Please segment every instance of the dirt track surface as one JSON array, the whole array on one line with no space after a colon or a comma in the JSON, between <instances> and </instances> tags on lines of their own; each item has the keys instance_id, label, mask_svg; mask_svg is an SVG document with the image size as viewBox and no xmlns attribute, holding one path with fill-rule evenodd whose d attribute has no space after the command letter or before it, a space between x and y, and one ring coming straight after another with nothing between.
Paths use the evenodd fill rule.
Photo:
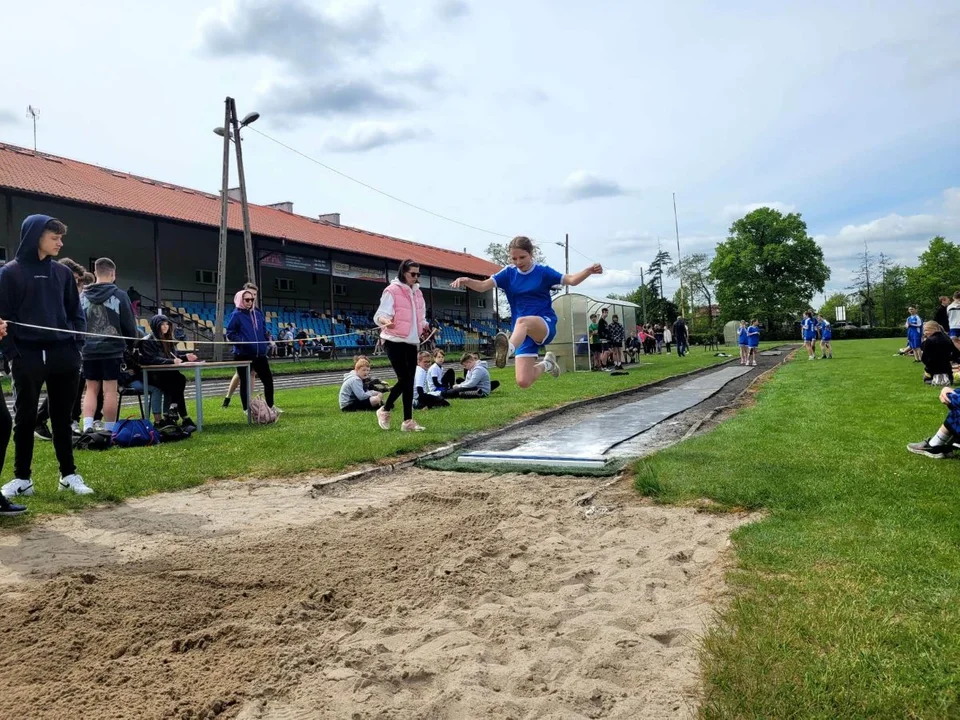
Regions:
<instances>
[{"instance_id":1,"label":"dirt track surface","mask_svg":"<svg viewBox=\"0 0 960 720\"><path fill-rule=\"evenodd\" d=\"M411 469L357 483L314 488L310 483L218 483L187 492L142 498L119 506L51 520L0 539L0 600L5 626L0 638L0 717L58 718L631 718L688 717L695 711L698 685L697 640L724 595L722 575L729 532L749 519L743 515L718 515L648 506L621 481L582 506L575 500L598 486L595 479L448 473Z\"/></svg>"}]
</instances>

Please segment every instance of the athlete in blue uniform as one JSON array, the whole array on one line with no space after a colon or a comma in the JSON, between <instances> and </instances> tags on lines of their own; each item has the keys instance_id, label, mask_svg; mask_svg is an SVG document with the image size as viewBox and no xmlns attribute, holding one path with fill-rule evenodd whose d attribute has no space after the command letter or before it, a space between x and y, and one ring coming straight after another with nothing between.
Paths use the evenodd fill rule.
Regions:
<instances>
[{"instance_id":1,"label":"athlete in blue uniform","mask_svg":"<svg viewBox=\"0 0 960 720\"><path fill-rule=\"evenodd\" d=\"M760 329L758 320L754 319L751 324L747 329L748 357L747 365L757 366L757 355L760 337Z\"/></svg>"},{"instance_id":2,"label":"athlete in blue uniform","mask_svg":"<svg viewBox=\"0 0 960 720\"><path fill-rule=\"evenodd\" d=\"M910 314L906 322L907 332L908 346L912 352L915 362L921 362L922 327L923 323L914 306L908 308Z\"/></svg>"},{"instance_id":3,"label":"athlete in blue uniform","mask_svg":"<svg viewBox=\"0 0 960 720\"><path fill-rule=\"evenodd\" d=\"M602 265L595 264L577 273L564 275L547 266L537 264L533 259L534 247L529 238L517 236L508 245L511 264L491 277L482 281L461 276L451 284L455 288L464 287L477 292L487 292L497 287L505 293L511 310L512 332L509 338L503 333L498 333L495 342L496 367L505 367L509 354L516 357L515 369L516 381L521 388L529 388L545 371L556 377L561 373L553 352L546 351L542 361L538 361L540 348L550 343L555 336L557 318L552 306L551 288L557 285L577 286L591 275L602 273Z\"/></svg>"},{"instance_id":4,"label":"athlete in blue uniform","mask_svg":"<svg viewBox=\"0 0 960 720\"><path fill-rule=\"evenodd\" d=\"M816 360L816 324L812 316L812 312L808 310L803 312L803 318L801 326L804 344L808 352L808 360Z\"/></svg>"},{"instance_id":5,"label":"athlete in blue uniform","mask_svg":"<svg viewBox=\"0 0 960 720\"><path fill-rule=\"evenodd\" d=\"M737 333L740 356L740 365L746 365L748 361L748 343L747 324L744 320L739 321L739 325Z\"/></svg>"},{"instance_id":6,"label":"athlete in blue uniform","mask_svg":"<svg viewBox=\"0 0 960 720\"><path fill-rule=\"evenodd\" d=\"M821 359L832 359L832 327L830 323L822 314L817 314L817 326L820 333L821 343Z\"/></svg>"}]
</instances>

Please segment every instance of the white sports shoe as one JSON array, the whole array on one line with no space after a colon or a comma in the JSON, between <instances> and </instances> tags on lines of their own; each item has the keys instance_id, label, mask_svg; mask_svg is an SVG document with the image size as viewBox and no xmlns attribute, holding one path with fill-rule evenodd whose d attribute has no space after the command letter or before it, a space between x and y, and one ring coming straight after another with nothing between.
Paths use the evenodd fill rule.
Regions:
<instances>
[{"instance_id":1,"label":"white sports shoe","mask_svg":"<svg viewBox=\"0 0 960 720\"><path fill-rule=\"evenodd\" d=\"M58 491L71 490L79 495L84 495L93 494L94 490L85 484L81 476L75 473L62 478L61 476L58 487Z\"/></svg>"},{"instance_id":2,"label":"white sports shoe","mask_svg":"<svg viewBox=\"0 0 960 720\"><path fill-rule=\"evenodd\" d=\"M34 495L34 487L31 479L13 479L5 484L0 488L0 492L5 497L9 499L18 496L30 496Z\"/></svg>"},{"instance_id":3,"label":"white sports shoe","mask_svg":"<svg viewBox=\"0 0 960 720\"><path fill-rule=\"evenodd\" d=\"M544 356L543 362L545 367L545 371L557 379L561 375L561 371L556 359L554 352L547 351Z\"/></svg>"},{"instance_id":4,"label":"white sports shoe","mask_svg":"<svg viewBox=\"0 0 960 720\"><path fill-rule=\"evenodd\" d=\"M421 432L427 429L420 425L414 420L409 420L403 422L401 426L401 432Z\"/></svg>"},{"instance_id":5,"label":"white sports shoe","mask_svg":"<svg viewBox=\"0 0 960 720\"><path fill-rule=\"evenodd\" d=\"M381 407L376 411L379 427L384 430L390 430L391 412Z\"/></svg>"}]
</instances>

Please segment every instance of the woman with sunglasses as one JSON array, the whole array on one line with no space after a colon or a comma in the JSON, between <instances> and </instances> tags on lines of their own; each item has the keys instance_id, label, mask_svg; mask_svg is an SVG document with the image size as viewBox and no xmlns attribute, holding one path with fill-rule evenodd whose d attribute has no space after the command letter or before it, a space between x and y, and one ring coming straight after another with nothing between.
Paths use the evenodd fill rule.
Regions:
<instances>
[{"instance_id":1,"label":"woman with sunglasses","mask_svg":"<svg viewBox=\"0 0 960 720\"><path fill-rule=\"evenodd\" d=\"M270 408L274 408L274 385L268 357L269 345L266 336L266 323L262 312L255 307L255 291L245 288L236 293L234 299L236 308L230 316L226 331L227 339L235 343L233 353L235 360L251 362L250 368L262 382L264 390L264 400ZM246 374L242 368L238 368L242 408L246 411L248 404L248 391Z\"/></svg>"},{"instance_id":2,"label":"woman with sunglasses","mask_svg":"<svg viewBox=\"0 0 960 720\"><path fill-rule=\"evenodd\" d=\"M402 397L404 420L400 429L405 432L415 432L425 430L412 417L415 378L420 340L430 331L426 321L425 302L419 287L420 267L416 261L407 259L401 263L397 276L382 293L380 304L374 315L374 320L380 328L382 343L397 377L397 381L391 390L383 406L377 410L378 423L383 430L390 430L391 412L398 397Z\"/></svg>"}]
</instances>

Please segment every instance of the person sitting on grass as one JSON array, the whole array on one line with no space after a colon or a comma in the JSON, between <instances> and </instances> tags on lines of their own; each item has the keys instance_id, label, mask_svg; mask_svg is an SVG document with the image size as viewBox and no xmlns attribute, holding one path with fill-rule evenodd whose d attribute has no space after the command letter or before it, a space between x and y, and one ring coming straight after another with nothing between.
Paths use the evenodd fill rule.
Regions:
<instances>
[{"instance_id":1,"label":"person sitting on grass","mask_svg":"<svg viewBox=\"0 0 960 720\"><path fill-rule=\"evenodd\" d=\"M436 349L433 356L434 361L428 370L429 392L447 390L453 387L455 383L455 372L451 369L444 370L445 352L441 349Z\"/></svg>"},{"instance_id":2,"label":"person sitting on grass","mask_svg":"<svg viewBox=\"0 0 960 720\"><path fill-rule=\"evenodd\" d=\"M191 353L182 353L176 349L177 342L174 336L172 322L166 316L157 314L150 321L151 332L138 343L140 366L161 365L178 365L184 362L196 362L198 358ZM147 374L150 387L160 390L171 404L172 411L165 417L160 413L154 412L154 420L158 430L175 426L178 416L180 420L180 429L187 434L194 432L197 428L187 414L185 391L187 379L182 372L160 371ZM145 390L149 395L149 387Z\"/></svg>"},{"instance_id":3,"label":"person sitting on grass","mask_svg":"<svg viewBox=\"0 0 960 720\"><path fill-rule=\"evenodd\" d=\"M477 357L470 353L465 353L461 358L461 364L467 373L464 380L454 385L451 389L443 391L443 396L448 398L452 397L464 399L474 399L485 398L500 385L499 381L491 381L488 369L485 362L479 361Z\"/></svg>"},{"instance_id":4,"label":"person sitting on grass","mask_svg":"<svg viewBox=\"0 0 960 720\"><path fill-rule=\"evenodd\" d=\"M934 459L943 459L952 455L955 448L954 443L960 440L960 394L953 387L943 387L939 395L940 402L948 407L948 412L946 418L935 435L921 442L907 444L908 451Z\"/></svg>"},{"instance_id":5,"label":"person sitting on grass","mask_svg":"<svg viewBox=\"0 0 960 720\"><path fill-rule=\"evenodd\" d=\"M924 376L924 382L936 386L943 386L952 385L954 380L953 363L960 363L960 351L944 331L939 323L935 321L927 321L923 326L923 333L924 339L921 346L921 356L925 371Z\"/></svg>"},{"instance_id":6,"label":"person sitting on grass","mask_svg":"<svg viewBox=\"0 0 960 720\"><path fill-rule=\"evenodd\" d=\"M914 357L914 362L921 362L922 354L920 347L922 342L922 330L923 322L917 312L916 308L911 306L908 310L910 314L906 322L908 345Z\"/></svg>"},{"instance_id":7,"label":"person sitting on grass","mask_svg":"<svg viewBox=\"0 0 960 720\"><path fill-rule=\"evenodd\" d=\"M366 390L363 382L369 378L371 369L369 361L364 357L359 357L355 363L354 370L344 375L344 379L339 392L339 406L342 412L373 411L382 405L384 395L374 390Z\"/></svg>"},{"instance_id":8,"label":"person sitting on grass","mask_svg":"<svg viewBox=\"0 0 960 720\"><path fill-rule=\"evenodd\" d=\"M432 356L428 351L420 351L418 355L417 369L415 373L414 386L414 409L428 409L436 407L446 407L450 404L441 397L442 390L428 388L431 382L428 370L431 366Z\"/></svg>"}]
</instances>

